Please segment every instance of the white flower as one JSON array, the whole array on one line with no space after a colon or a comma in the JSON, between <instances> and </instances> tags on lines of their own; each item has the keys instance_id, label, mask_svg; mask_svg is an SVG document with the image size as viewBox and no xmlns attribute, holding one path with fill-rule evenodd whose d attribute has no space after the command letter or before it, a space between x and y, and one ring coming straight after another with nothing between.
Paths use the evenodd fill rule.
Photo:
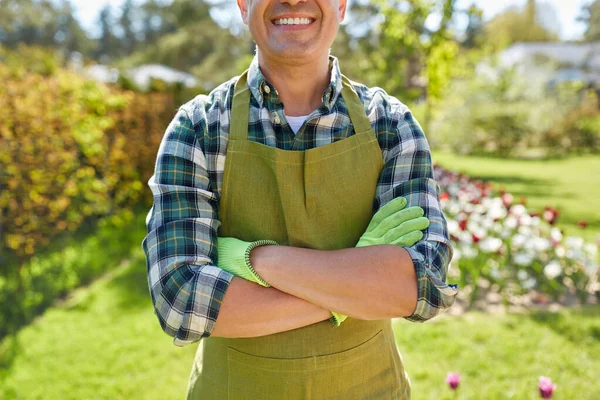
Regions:
<instances>
[{"instance_id":1,"label":"white flower","mask_svg":"<svg viewBox=\"0 0 600 400\"><path fill-rule=\"evenodd\" d=\"M451 215L455 215L461 212L461 207L459 203L454 201L448 206L448 211Z\"/></svg>"},{"instance_id":2,"label":"white flower","mask_svg":"<svg viewBox=\"0 0 600 400\"><path fill-rule=\"evenodd\" d=\"M501 234L499 233L503 232L503 226L498 222L496 222L492 225L494 226L490 229L493 230L495 232Z\"/></svg>"},{"instance_id":3,"label":"white flower","mask_svg":"<svg viewBox=\"0 0 600 400\"><path fill-rule=\"evenodd\" d=\"M524 205L520 204L515 204L517 205L513 205L510 209L510 214L514 215L515 217L519 217L523 216L527 214L527 211Z\"/></svg>"},{"instance_id":4,"label":"white flower","mask_svg":"<svg viewBox=\"0 0 600 400\"><path fill-rule=\"evenodd\" d=\"M473 241L472 234L468 231L464 230L466 231L461 231L459 235L459 241L462 243L470 245Z\"/></svg>"},{"instance_id":5,"label":"white flower","mask_svg":"<svg viewBox=\"0 0 600 400\"><path fill-rule=\"evenodd\" d=\"M500 237L504 239L506 239L510 237L512 233L513 232L509 229L504 228L500 233Z\"/></svg>"},{"instance_id":6,"label":"white flower","mask_svg":"<svg viewBox=\"0 0 600 400\"><path fill-rule=\"evenodd\" d=\"M555 250L556 255L560 258L564 258L566 255L566 251L564 247L562 246L557 246Z\"/></svg>"},{"instance_id":7,"label":"white flower","mask_svg":"<svg viewBox=\"0 0 600 400\"><path fill-rule=\"evenodd\" d=\"M540 226L541 222L541 219L539 217L535 216L536 217L531 217L531 226L536 227Z\"/></svg>"},{"instance_id":8,"label":"white flower","mask_svg":"<svg viewBox=\"0 0 600 400\"><path fill-rule=\"evenodd\" d=\"M498 251L501 247L503 243L501 239L492 237L487 237L479 243L480 248L483 252L488 253L494 253Z\"/></svg>"},{"instance_id":9,"label":"white flower","mask_svg":"<svg viewBox=\"0 0 600 400\"><path fill-rule=\"evenodd\" d=\"M521 216L519 220L521 226L527 227L532 226L532 219L530 215L529 214L525 214Z\"/></svg>"},{"instance_id":10,"label":"white flower","mask_svg":"<svg viewBox=\"0 0 600 400\"><path fill-rule=\"evenodd\" d=\"M529 274L524 270L519 270L517 273L517 278L522 281L526 280L529 276Z\"/></svg>"},{"instance_id":11,"label":"white flower","mask_svg":"<svg viewBox=\"0 0 600 400\"><path fill-rule=\"evenodd\" d=\"M462 249L462 257L468 259L472 259L478 256L478 251L474 248L470 246L463 246Z\"/></svg>"},{"instance_id":12,"label":"white flower","mask_svg":"<svg viewBox=\"0 0 600 400\"><path fill-rule=\"evenodd\" d=\"M493 278L497 280L501 278L502 276L501 272L499 268L491 268L489 273Z\"/></svg>"},{"instance_id":13,"label":"white flower","mask_svg":"<svg viewBox=\"0 0 600 400\"><path fill-rule=\"evenodd\" d=\"M481 220L482 218L480 214L474 213L470 215L467 227L470 229L472 229L468 226L473 226L474 224L478 224Z\"/></svg>"},{"instance_id":14,"label":"white flower","mask_svg":"<svg viewBox=\"0 0 600 400\"><path fill-rule=\"evenodd\" d=\"M504 220L504 224L507 228L511 229L515 229L518 225L518 221L514 216L510 215Z\"/></svg>"},{"instance_id":15,"label":"white flower","mask_svg":"<svg viewBox=\"0 0 600 400\"><path fill-rule=\"evenodd\" d=\"M456 220L452 219L448 219L447 222L448 229L448 233L452 235L457 236L459 235L460 231L459 223Z\"/></svg>"},{"instance_id":16,"label":"white flower","mask_svg":"<svg viewBox=\"0 0 600 400\"><path fill-rule=\"evenodd\" d=\"M462 252L457 248L455 248L453 254L451 261L452 262L458 262L460 259L462 255Z\"/></svg>"},{"instance_id":17,"label":"white flower","mask_svg":"<svg viewBox=\"0 0 600 400\"><path fill-rule=\"evenodd\" d=\"M530 254L526 253L518 253L513 256L513 258L514 262L518 265L523 266L529 266L533 262L533 258Z\"/></svg>"},{"instance_id":18,"label":"white flower","mask_svg":"<svg viewBox=\"0 0 600 400\"><path fill-rule=\"evenodd\" d=\"M598 253L598 247L592 243L586 243L584 246L584 250L585 252L590 258L594 259L597 257Z\"/></svg>"},{"instance_id":19,"label":"white flower","mask_svg":"<svg viewBox=\"0 0 600 400\"><path fill-rule=\"evenodd\" d=\"M497 220L505 218L507 214L506 209L503 207L498 207L494 205L492 208L490 208L487 214L489 218L493 220Z\"/></svg>"},{"instance_id":20,"label":"white flower","mask_svg":"<svg viewBox=\"0 0 600 400\"><path fill-rule=\"evenodd\" d=\"M562 268L559 262L555 260L554 260L545 266L543 271L545 276L549 279L553 279L560 275L562 272Z\"/></svg>"},{"instance_id":21,"label":"white flower","mask_svg":"<svg viewBox=\"0 0 600 400\"><path fill-rule=\"evenodd\" d=\"M525 235L521 234L517 234L513 236L512 241L512 245L515 249L523 247L526 243L527 243L528 239Z\"/></svg>"},{"instance_id":22,"label":"white flower","mask_svg":"<svg viewBox=\"0 0 600 400\"><path fill-rule=\"evenodd\" d=\"M482 227L486 229L486 230L490 230L494 228L496 224L495 224L493 220L489 218L484 218L481 222Z\"/></svg>"},{"instance_id":23,"label":"white flower","mask_svg":"<svg viewBox=\"0 0 600 400\"><path fill-rule=\"evenodd\" d=\"M572 249L582 249L584 244L584 239L581 237L577 237L571 236L566 238L565 243L566 241L566 246Z\"/></svg>"},{"instance_id":24,"label":"white flower","mask_svg":"<svg viewBox=\"0 0 600 400\"><path fill-rule=\"evenodd\" d=\"M476 204L473 208L473 212L479 214L485 214L487 210L485 206L482 204Z\"/></svg>"},{"instance_id":25,"label":"white flower","mask_svg":"<svg viewBox=\"0 0 600 400\"><path fill-rule=\"evenodd\" d=\"M559 228L553 227L550 232L550 237L553 241L558 242L560 242L561 241L563 237L562 233Z\"/></svg>"},{"instance_id":26,"label":"white flower","mask_svg":"<svg viewBox=\"0 0 600 400\"><path fill-rule=\"evenodd\" d=\"M598 270L598 264L597 264L594 262L587 262L584 267L587 274L591 276L592 275Z\"/></svg>"},{"instance_id":27,"label":"white flower","mask_svg":"<svg viewBox=\"0 0 600 400\"><path fill-rule=\"evenodd\" d=\"M523 225L519 227L518 232L523 235L527 236L531 236L532 234L532 230L529 226L525 226Z\"/></svg>"},{"instance_id":28,"label":"white flower","mask_svg":"<svg viewBox=\"0 0 600 400\"><path fill-rule=\"evenodd\" d=\"M529 278L521 283L521 286L525 289L531 289L535 287L537 283L536 279L532 278Z\"/></svg>"},{"instance_id":29,"label":"white flower","mask_svg":"<svg viewBox=\"0 0 600 400\"><path fill-rule=\"evenodd\" d=\"M538 252L542 252L546 251L551 248L551 244L550 243L547 239L538 237L532 240L534 250Z\"/></svg>"}]
</instances>

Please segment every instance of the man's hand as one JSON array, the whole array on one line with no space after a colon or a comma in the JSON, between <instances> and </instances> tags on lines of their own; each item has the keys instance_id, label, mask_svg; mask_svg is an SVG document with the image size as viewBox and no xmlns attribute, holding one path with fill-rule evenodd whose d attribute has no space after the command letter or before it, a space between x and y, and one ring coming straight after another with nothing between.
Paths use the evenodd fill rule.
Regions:
<instances>
[{"instance_id":1,"label":"man's hand","mask_svg":"<svg viewBox=\"0 0 600 400\"><path fill-rule=\"evenodd\" d=\"M404 247L410 247L422 239L423 235L421 231L429 227L429 220L423 216L425 211L419 207L412 207L404 209L408 201L403 197L398 197L384 205L373 217L366 231L359 240L355 247L360 247L385 244L392 244Z\"/></svg>"},{"instance_id":2,"label":"man's hand","mask_svg":"<svg viewBox=\"0 0 600 400\"><path fill-rule=\"evenodd\" d=\"M253 242L247 242L231 237L218 237L217 243L218 257L218 267L234 275L255 283L257 283L265 287L271 286L259 276L250 263L250 252L256 247L263 245L277 245L275 241L264 240Z\"/></svg>"},{"instance_id":3,"label":"man's hand","mask_svg":"<svg viewBox=\"0 0 600 400\"><path fill-rule=\"evenodd\" d=\"M392 244L404 247L410 247L422 239L423 235L421 231L429 226L429 220L423 216L424 212L422 208L418 207L412 207L404 209L408 201L403 197L398 197L384 205L373 217L367 229L355 247L360 247L383 244ZM332 311L333 318L331 320L335 326L339 326L347 317Z\"/></svg>"}]
</instances>

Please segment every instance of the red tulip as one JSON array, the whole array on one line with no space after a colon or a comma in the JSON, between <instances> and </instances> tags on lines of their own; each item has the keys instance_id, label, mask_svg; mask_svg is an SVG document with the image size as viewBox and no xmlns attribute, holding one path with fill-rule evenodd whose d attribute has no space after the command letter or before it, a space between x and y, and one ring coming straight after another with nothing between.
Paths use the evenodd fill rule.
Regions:
<instances>
[{"instance_id":1,"label":"red tulip","mask_svg":"<svg viewBox=\"0 0 600 400\"><path fill-rule=\"evenodd\" d=\"M542 215L545 221L546 220L550 225L554 224L559 215L559 211L558 210L551 207L547 206L544 211Z\"/></svg>"}]
</instances>

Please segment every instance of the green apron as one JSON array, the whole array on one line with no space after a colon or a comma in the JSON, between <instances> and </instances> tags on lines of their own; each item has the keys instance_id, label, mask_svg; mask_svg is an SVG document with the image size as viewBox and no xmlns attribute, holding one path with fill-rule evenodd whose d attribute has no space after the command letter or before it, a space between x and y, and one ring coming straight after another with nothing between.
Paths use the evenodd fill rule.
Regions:
<instances>
[{"instance_id":1,"label":"green apron","mask_svg":"<svg viewBox=\"0 0 600 400\"><path fill-rule=\"evenodd\" d=\"M344 77L342 95L347 105L355 134L333 143L304 151L288 151L249 141L248 132L250 93L244 73L236 85L232 108L231 123L220 204L220 237L234 237L247 241L269 239L288 246L327 250L353 248L371 220L376 186L383 164L381 150L361 102L348 79ZM293 330L255 338L231 338L209 337L201 341L194 362L188 387L187 399L224 400L311 400L410 399L410 386L395 340L390 319L370 321L349 318L338 327L333 327L329 320Z\"/></svg>"}]
</instances>

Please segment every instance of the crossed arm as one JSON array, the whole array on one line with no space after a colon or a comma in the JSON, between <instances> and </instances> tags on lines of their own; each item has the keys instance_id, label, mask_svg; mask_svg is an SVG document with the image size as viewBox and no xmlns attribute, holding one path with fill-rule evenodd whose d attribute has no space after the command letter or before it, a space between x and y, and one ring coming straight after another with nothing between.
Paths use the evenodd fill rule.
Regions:
<instances>
[{"instance_id":1,"label":"crossed arm","mask_svg":"<svg viewBox=\"0 0 600 400\"><path fill-rule=\"evenodd\" d=\"M330 309L352 317L366 320L408 316L413 313L417 300L417 284L415 271L411 257L405 249L394 245L381 245L330 251L325 251L282 246L260 246L251 251L251 263L260 276L273 286L266 288L239 278L233 278L221 305L220 313L211 336L236 337L255 337L290 330L331 318Z\"/></svg>"}]
</instances>

